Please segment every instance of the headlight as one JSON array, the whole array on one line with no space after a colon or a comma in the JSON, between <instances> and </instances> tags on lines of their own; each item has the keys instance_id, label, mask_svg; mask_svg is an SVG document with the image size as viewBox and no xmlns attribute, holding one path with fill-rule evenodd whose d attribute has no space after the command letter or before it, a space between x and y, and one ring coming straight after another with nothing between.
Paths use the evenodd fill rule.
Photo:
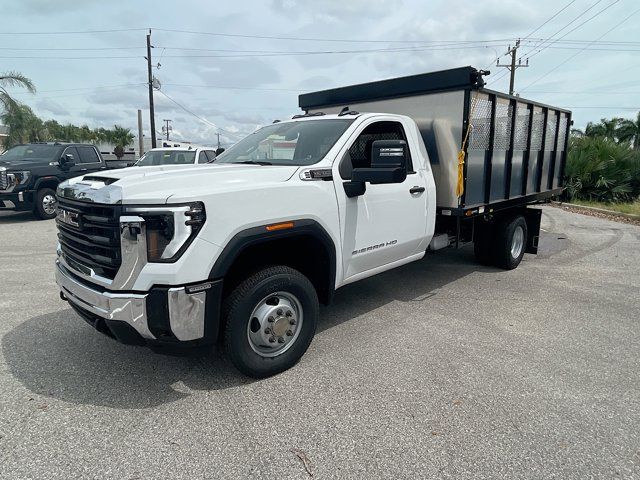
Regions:
<instances>
[{"instance_id":1,"label":"headlight","mask_svg":"<svg viewBox=\"0 0 640 480\"><path fill-rule=\"evenodd\" d=\"M200 201L185 205L169 205L161 207L127 207L125 211L129 213L133 213L145 219L146 228L147 256L148 262L163 263L175 262L188 247L204 224L206 219L204 206Z\"/></svg>"},{"instance_id":2,"label":"headlight","mask_svg":"<svg viewBox=\"0 0 640 480\"><path fill-rule=\"evenodd\" d=\"M8 188L13 187L27 183L31 175L29 171L16 171L8 173L7 172Z\"/></svg>"}]
</instances>

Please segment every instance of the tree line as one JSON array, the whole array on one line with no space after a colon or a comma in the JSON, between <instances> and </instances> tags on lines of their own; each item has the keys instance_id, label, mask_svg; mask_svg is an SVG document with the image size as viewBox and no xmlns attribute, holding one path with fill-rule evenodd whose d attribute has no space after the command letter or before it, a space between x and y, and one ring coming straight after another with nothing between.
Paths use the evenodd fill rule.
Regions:
<instances>
[{"instance_id":1,"label":"tree line","mask_svg":"<svg viewBox=\"0 0 640 480\"><path fill-rule=\"evenodd\" d=\"M43 120L34 113L31 108L15 100L8 92L7 87L21 87L32 93L36 92L35 86L31 80L23 75L16 72L0 73L0 122L9 128L8 136L3 139L4 148L10 148L15 145L31 142L57 141L64 142L110 143L114 145L116 154L123 152L124 147L132 143L135 138L130 129L115 125L112 129L100 128L92 129L86 125L61 124L55 120Z\"/></svg>"},{"instance_id":2,"label":"tree line","mask_svg":"<svg viewBox=\"0 0 640 480\"><path fill-rule=\"evenodd\" d=\"M640 111L635 120L617 118L603 119L596 123L590 121L584 130L573 129L569 145L565 174L566 180L566 195L569 199L573 198L606 202L629 202L638 200L640 196Z\"/></svg>"}]
</instances>

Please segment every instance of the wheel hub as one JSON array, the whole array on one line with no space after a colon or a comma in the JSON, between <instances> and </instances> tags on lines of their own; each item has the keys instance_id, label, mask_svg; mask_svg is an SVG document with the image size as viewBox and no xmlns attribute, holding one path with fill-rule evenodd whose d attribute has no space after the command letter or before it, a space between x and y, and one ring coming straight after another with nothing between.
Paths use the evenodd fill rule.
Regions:
<instances>
[{"instance_id":1,"label":"wheel hub","mask_svg":"<svg viewBox=\"0 0 640 480\"><path fill-rule=\"evenodd\" d=\"M42 202L43 210L44 210L46 214L50 215L54 213L56 209L56 199L54 196L50 195L45 195L43 198Z\"/></svg>"},{"instance_id":2,"label":"wheel hub","mask_svg":"<svg viewBox=\"0 0 640 480\"><path fill-rule=\"evenodd\" d=\"M272 328L273 334L278 337L284 336L289 328L289 321L285 316L281 316L276 318Z\"/></svg>"},{"instance_id":3,"label":"wheel hub","mask_svg":"<svg viewBox=\"0 0 640 480\"><path fill-rule=\"evenodd\" d=\"M281 354L292 346L297 339L303 319L301 302L295 296L287 292L277 292L261 300L254 309L248 322L247 333L249 343L252 349L261 356L272 357Z\"/></svg>"},{"instance_id":4,"label":"wheel hub","mask_svg":"<svg viewBox=\"0 0 640 480\"><path fill-rule=\"evenodd\" d=\"M515 260L519 257L523 249L524 245L524 231L522 226L518 225L515 229L513 235L511 249L511 255Z\"/></svg>"}]
</instances>

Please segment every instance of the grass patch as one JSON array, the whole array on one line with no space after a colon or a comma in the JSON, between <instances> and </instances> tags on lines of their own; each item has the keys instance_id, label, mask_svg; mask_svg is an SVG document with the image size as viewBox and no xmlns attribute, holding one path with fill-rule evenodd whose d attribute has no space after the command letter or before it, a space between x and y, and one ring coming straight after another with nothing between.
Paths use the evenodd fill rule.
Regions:
<instances>
[{"instance_id":1,"label":"grass patch","mask_svg":"<svg viewBox=\"0 0 640 480\"><path fill-rule=\"evenodd\" d=\"M574 199L569 202L579 205L597 208L619 212L627 214L631 214L640 215L640 201L638 201L627 203L618 203L602 202Z\"/></svg>"}]
</instances>

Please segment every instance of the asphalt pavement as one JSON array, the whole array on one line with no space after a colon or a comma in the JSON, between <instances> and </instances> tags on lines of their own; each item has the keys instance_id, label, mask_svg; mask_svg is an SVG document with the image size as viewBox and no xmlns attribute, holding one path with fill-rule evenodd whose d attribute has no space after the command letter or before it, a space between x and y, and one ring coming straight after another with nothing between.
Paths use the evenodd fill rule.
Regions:
<instances>
[{"instance_id":1,"label":"asphalt pavement","mask_svg":"<svg viewBox=\"0 0 640 480\"><path fill-rule=\"evenodd\" d=\"M319 330L307 354L295 368L260 382L241 377L218 353L202 357L172 357L155 354L145 348L123 346L90 329L59 297L53 277L56 241L54 221L34 221L29 214L0 212L0 479L206 479L407 478L487 479L492 478L640 478L640 227L544 207L540 255L527 255L518 269L507 272L474 264L471 249L449 250L338 290L334 306L322 308Z\"/></svg>"}]
</instances>

